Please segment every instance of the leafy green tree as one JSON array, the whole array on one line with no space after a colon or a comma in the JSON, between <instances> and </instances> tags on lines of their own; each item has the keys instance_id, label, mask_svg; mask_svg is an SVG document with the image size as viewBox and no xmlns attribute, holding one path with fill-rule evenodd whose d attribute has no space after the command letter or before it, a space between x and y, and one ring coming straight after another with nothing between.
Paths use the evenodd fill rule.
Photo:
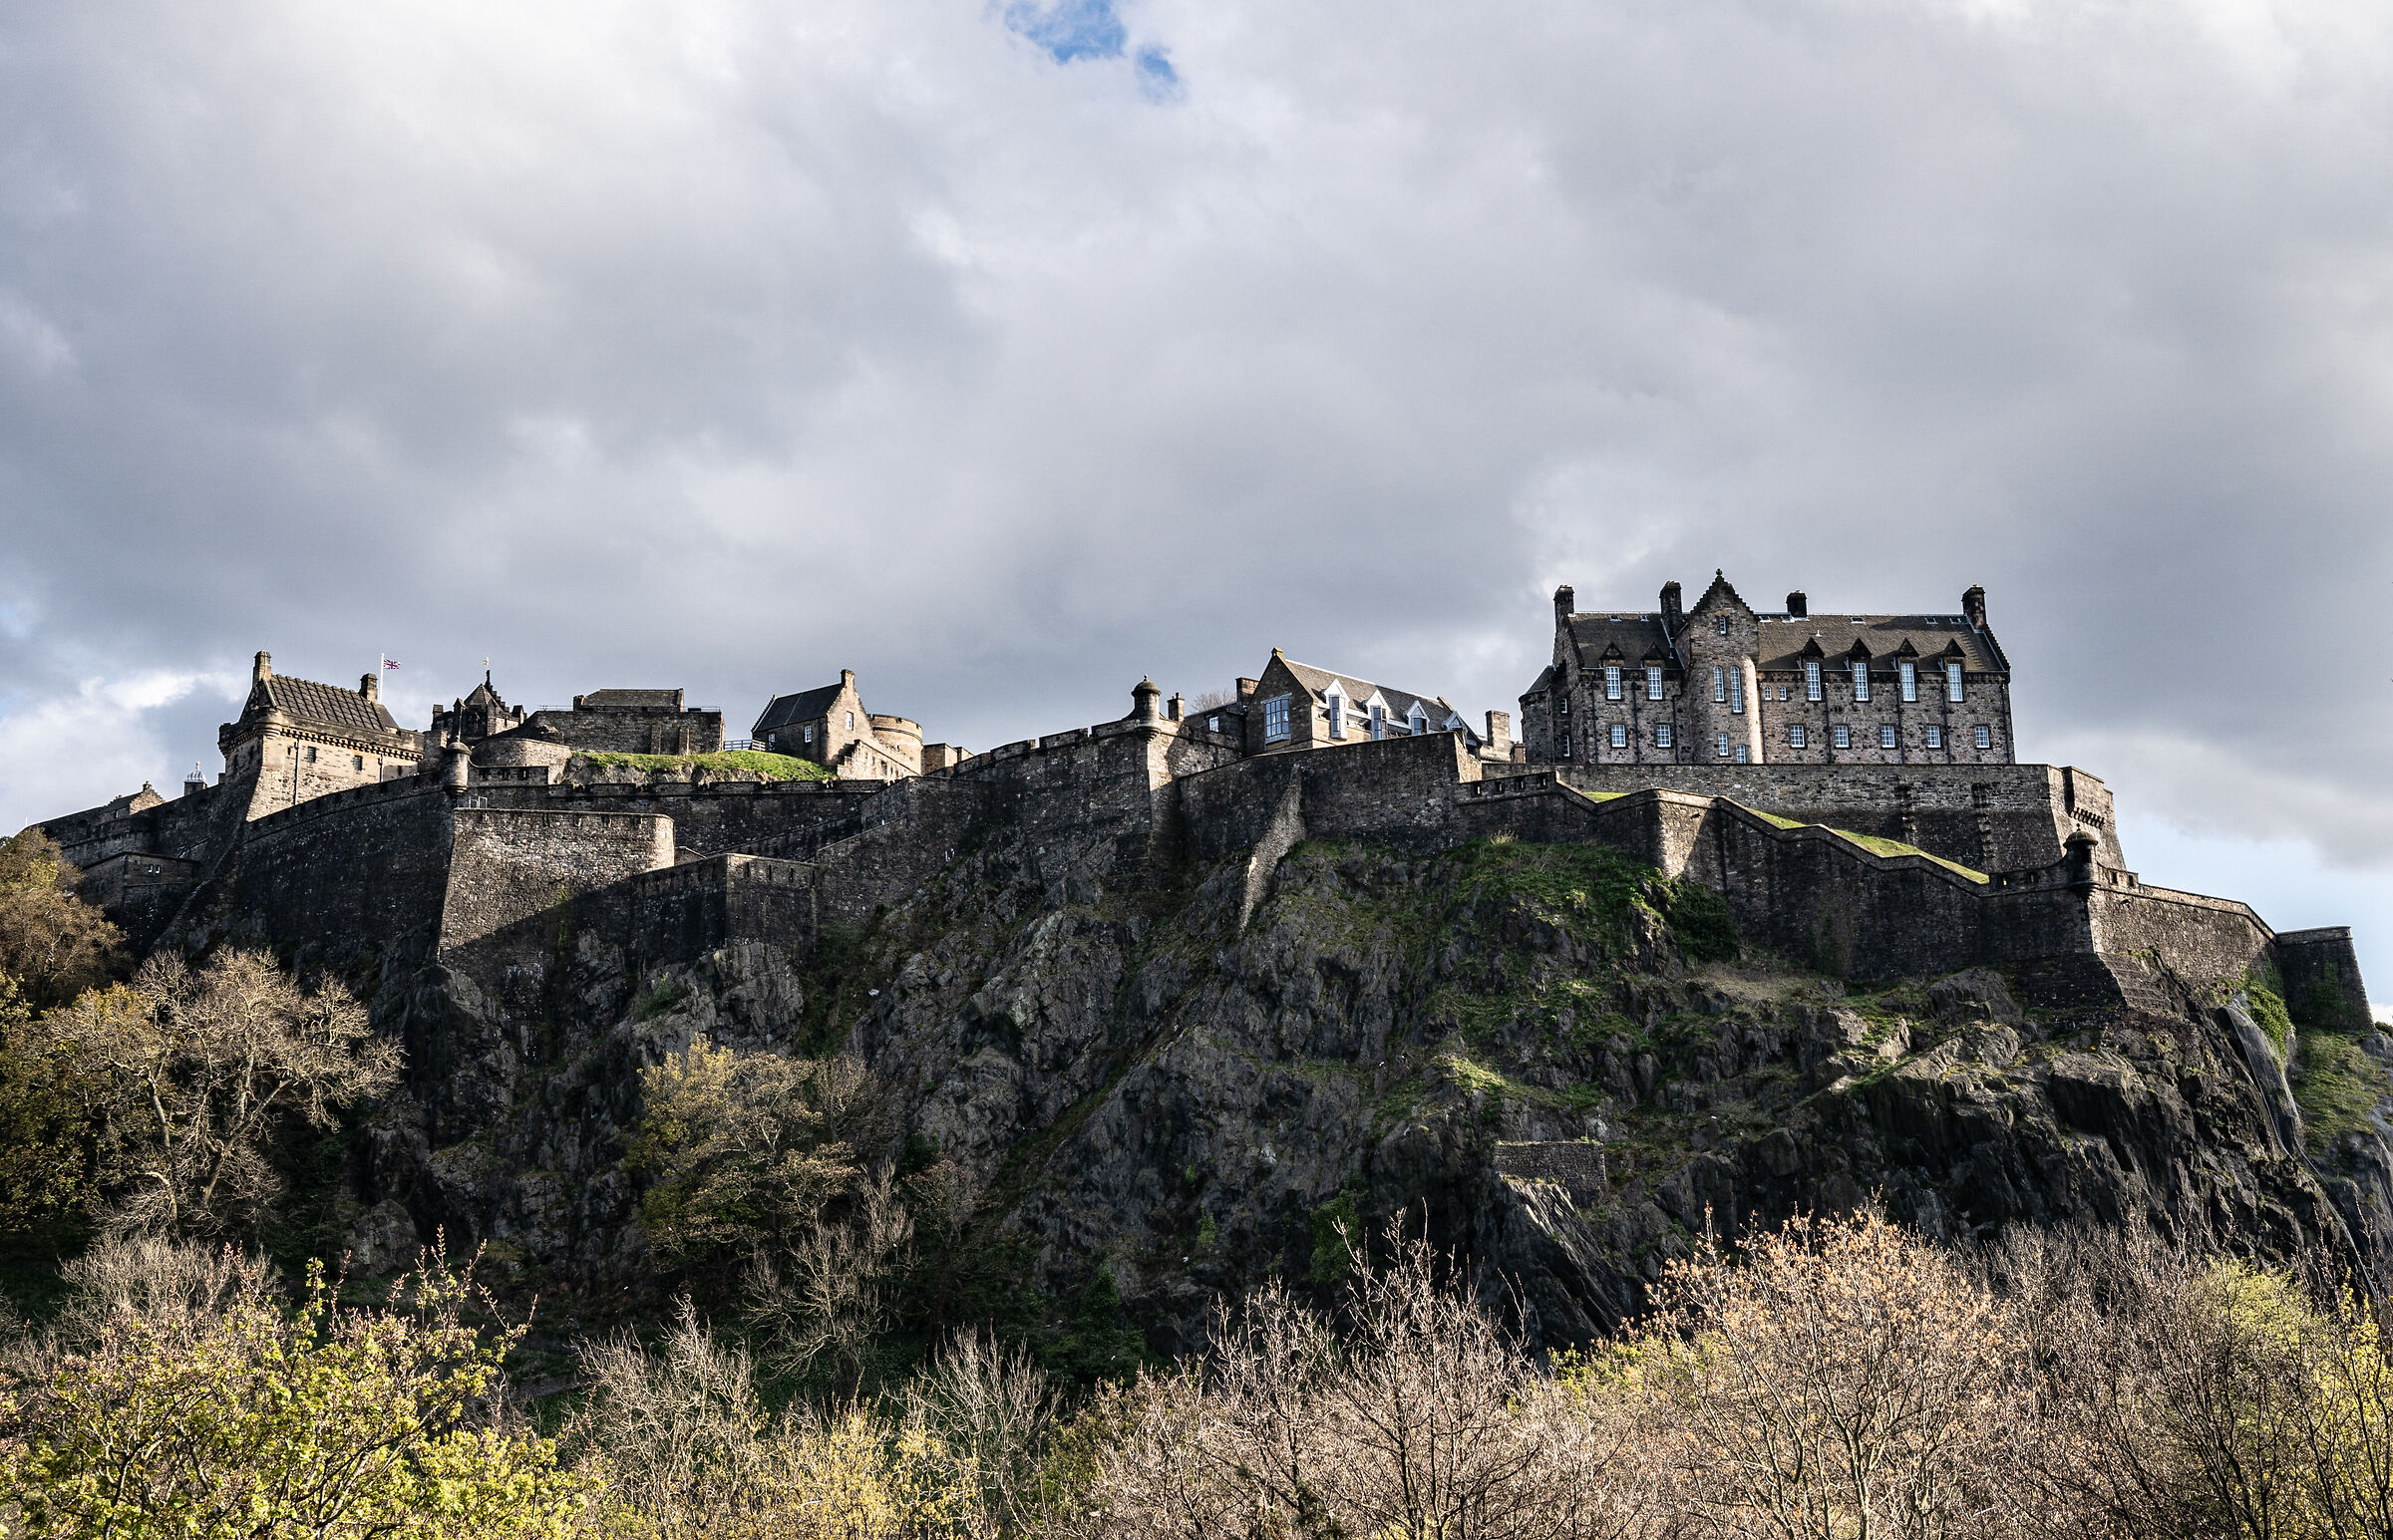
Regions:
<instances>
[{"instance_id":1,"label":"leafy green tree","mask_svg":"<svg viewBox=\"0 0 2393 1540\"><path fill-rule=\"evenodd\" d=\"M498 1417L501 1363L523 1329L485 1335L469 1323L489 1300L435 1253L379 1310L340 1307L319 1265L311 1265L296 1311L286 1311L259 1270L244 1270L221 1309L197 1312L115 1309L86 1346L0 1380L0 1516L8 1533L39 1537L307 1536L563 1537L585 1508L583 1480L557 1468L552 1443Z\"/></svg>"},{"instance_id":2,"label":"leafy green tree","mask_svg":"<svg viewBox=\"0 0 2393 1540\"><path fill-rule=\"evenodd\" d=\"M106 1126L98 1111L108 1098L106 1082L40 1027L12 979L0 973L0 1235L30 1238L62 1250L83 1231L99 1206L100 1190L94 1175Z\"/></svg>"},{"instance_id":3,"label":"leafy green tree","mask_svg":"<svg viewBox=\"0 0 2393 1540\"><path fill-rule=\"evenodd\" d=\"M38 1010L64 1003L108 979L123 960L123 934L99 910L74 896L81 874L65 860L57 843L37 828L0 840L0 972L15 979L28 1004Z\"/></svg>"}]
</instances>

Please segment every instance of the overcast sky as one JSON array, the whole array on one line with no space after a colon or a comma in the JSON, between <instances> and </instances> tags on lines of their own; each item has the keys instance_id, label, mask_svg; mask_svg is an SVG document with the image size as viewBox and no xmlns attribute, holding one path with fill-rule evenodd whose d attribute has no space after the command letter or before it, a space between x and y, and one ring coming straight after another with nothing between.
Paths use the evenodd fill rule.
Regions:
<instances>
[{"instance_id":1,"label":"overcast sky","mask_svg":"<svg viewBox=\"0 0 2393 1540\"><path fill-rule=\"evenodd\" d=\"M2393 8L2375 0L1582 0L1481 4L903 0L345 6L103 2L0 10L0 827L206 768L260 646L283 672L348 684L390 653L389 701L409 727L492 667L503 694L535 705L604 685L683 685L742 729L767 696L856 669L867 702L972 748L1121 715L1141 673L1192 695L1257 670L1270 649L1483 709L1512 707L1550 649L1549 591L1572 582L1582 608L1649 608L1661 580L1727 574L1758 607L1803 586L1816 610L1948 610L1978 581L2013 662L2021 758L2080 764L2111 781L2146 879L2245 896L2279 927L2349 921L2393 1001L2393 824L2384 611L2393 575Z\"/></svg>"}]
</instances>

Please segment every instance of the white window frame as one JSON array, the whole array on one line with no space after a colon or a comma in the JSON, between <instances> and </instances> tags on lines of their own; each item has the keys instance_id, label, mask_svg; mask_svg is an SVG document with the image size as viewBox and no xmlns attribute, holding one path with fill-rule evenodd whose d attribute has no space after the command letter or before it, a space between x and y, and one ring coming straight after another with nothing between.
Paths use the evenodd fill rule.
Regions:
<instances>
[{"instance_id":1,"label":"white window frame","mask_svg":"<svg viewBox=\"0 0 2393 1540\"><path fill-rule=\"evenodd\" d=\"M1558 758L1565 760L1572 758L1573 742L1569 733L1565 730L1557 737Z\"/></svg>"},{"instance_id":2,"label":"white window frame","mask_svg":"<svg viewBox=\"0 0 2393 1540\"><path fill-rule=\"evenodd\" d=\"M1993 746L1990 725L1980 724L1974 728L1974 739L1976 748L1980 750L1991 750Z\"/></svg>"},{"instance_id":3,"label":"white window frame","mask_svg":"<svg viewBox=\"0 0 2393 1540\"><path fill-rule=\"evenodd\" d=\"M1730 619L1727 615L1723 614L1715 617L1715 627L1717 635L1726 636L1730 633Z\"/></svg>"},{"instance_id":4,"label":"white window frame","mask_svg":"<svg viewBox=\"0 0 2393 1540\"><path fill-rule=\"evenodd\" d=\"M1823 685L1821 664L1816 660L1810 660L1805 663L1807 700L1819 703L1823 698Z\"/></svg>"},{"instance_id":5,"label":"white window frame","mask_svg":"<svg viewBox=\"0 0 2393 1540\"><path fill-rule=\"evenodd\" d=\"M1838 750L1850 750L1851 746L1850 729L1848 725L1839 724L1832 727L1831 747Z\"/></svg>"},{"instance_id":6,"label":"white window frame","mask_svg":"<svg viewBox=\"0 0 2393 1540\"><path fill-rule=\"evenodd\" d=\"M1962 665L1957 662L1948 662L1945 667L1946 675L1946 698L1948 702L1959 703L1964 700L1964 689Z\"/></svg>"},{"instance_id":7,"label":"white window frame","mask_svg":"<svg viewBox=\"0 0 2393 1540\"><path fill-rule=\"evenodd\" d=\"M1733 755L1734 763L1741 764L1749 764L1749 746L1744 743L1738 743L1734 747Z\"/></svg>"},{"instance_id":8,"label":"white window frame","mask_svg":"<svg viewBox=\"0 0 2393 1540\"><path fill-rule=\"evenodd\" d=\"M1657 665L1648 665L1645 670L1646 698L1650 701L1660 701L1663 696L1663 668Z\"/></svg>"},{"instance_id":9,"label":"white window frame","mask_svg":"<svg viewBox=\"0 0 2393 1540\"><path fill-rule=\"evenodd\" d=\"M1374 741L1384 740L1386 725L1385 707L1375 704L1369 708L1369 737Z\"/></svg>"},{"instance_id":10,"label":"white window frame","mask_svg":"<svg viewBox=\"0 0 2393 1540\"><path fill-rule=\"evenodd\" d=\"M1674 749L1674 730L1672 724L1665 722L1656 724L1655 731L1655 747L1661 749Z\"/></svg>"},{"instance_id":11,"label":"white window frame","mask_svg":"<svg viewBox=\"0 0 2393 1540\"><path fill-rule=\"evenodd\" d=\"M1713 669L1714 702L1718 704L1727 701L1726 667L1716 665Z\"/></svg>"},{"instance_id":12,"label":"white window frame","mask_svg":"<svg viewBox=\"0 0 2393 1540\"><path fill-rule=\"evenodd\" d=\"M1417 703L1407 718L1407 731L1414 736L1424 735L1428 730L1428 719Z\"/></svg>"},{"instance_id":13,"label":"white window frame","mask_svg":"<svg viewBox=\"0 0 2393 1540\"><path fill-rule=\"evenodd\" d=\"M1622 670L1619 665L1605 665L1604 670L1604 692L1606 701L1620 701L1623 697Z\"/></svg>"},{"instance_id":14,"label":"white window frame","mask_svg":"<svg viewBox=\"0 0 2393 1540\"><path fill-rule=\"evenodd\" d=\"M1731 714L1743 714L1746 708L1746 695L1743 669L1739 667L1730 671L1731 688L1730 693Z\"/></svg>"},{"instance_id":15,"label":"white window frame","mask_svg":"<svg viewBox=\"0 0 2393 1540\"><path fill-rule=\"evenodd\" d=\"M1892 750L1898 747L1897 731L1891 724L1881 724L1880 731L1880 749L1884 750Z\"/></svg>"},{"instance_id":16,"label":"white window frame","mask_svg":"<svg viewBox=\"0 0 2393 1540\"><path fill-rule=\"evenodd\" d=\"M1852 666L1854 697L1855 702L1868 702L1872 699L1869 666L1867 662L1854 662Z\"/></svg>"},{"instance_id":17,"label":"white window frame","mask_svg":"<svg viewBox=\"0 0 2393 1540\"><path fill-rule=\"evenodd\" d=\"M1722 760L1730 759L1730 735L1723 732L1717 735L1717 757Z\"/></svg>"},{"instance_id":18,"label":"white window frame","mask_svg":"<svg viewBox=\"0 0 2393 1540\"><path fill-rule=\"evenodd\" d=\"M1939 750L1943 747L1942 740L1942 727L1937 724L1928 724L1925 728L1925 747L1930 750Z\"/></svg>"},{"instance_id":19,"label":"white window frame","mask_svg":"<svg viewBox=\"0 0 2393 1540\"><path fill-rule=\"evenodd\" d=\"M845 730L852 731L855 728L855 714L852 711L847 711L845 715Z\"/></svg>"},{"instance_id":20,"label":"white window frame","mask_svg":"<svg viewBox=\"0 0 2393 1540\"><path fill-rule=\"evenodd\" d=\"M1906 703L1915 703L1918 699L1917 674L1915 664L1907 659L1898 663L1901 700Z\"/></svg>"},{"instance_id":21,"label":"white window frame","mask_svg":"<svg viewBox=\"0 0 2393 1540\"><path fill-rule=\"evenodd\" d=\"M1286 694L1265 699L1262 703L1265 743L1288 742L1292 738L1290 704L1292 698Z\"/></svg>"},{"instance_id":22,"label":"white window frame","mask_svg":"<svg viewBox=\"0 0 2393 1540\"><path fill-rule=\"evenodd\" d=\"M1790 726L1790 747L1799 750L1808 748L1808 737L1806 724L1797 723Z\"/></svg>"},{"instance_id":23,"label":"white window frame","mask_svg":"<svg viewBox=\"0 0 2393 1540\"><path fill-rule=\"evenodd\" d=\"M1626 749L1628 742L1626 724L1614 723L1609 728L1609 746L1614 749Z\"/></svg>"}]
</instances>

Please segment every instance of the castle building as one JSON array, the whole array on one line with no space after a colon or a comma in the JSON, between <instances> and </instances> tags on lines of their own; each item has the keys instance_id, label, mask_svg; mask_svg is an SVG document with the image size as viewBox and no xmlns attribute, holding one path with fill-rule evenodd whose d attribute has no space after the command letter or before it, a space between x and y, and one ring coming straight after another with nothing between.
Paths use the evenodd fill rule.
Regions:
<instances>
[{"instance_id":1,"label":"castle building","mask_svg":"<svg viewBox=\"0 0 2393 1540\"><path fill-rule=\"evenodd\" d=\"M757 748L814 762L831 770L839 779L895 780L954 766L966 756L947 744L924 746L920 725L912 719L866 712L858 694L854 670L842 670L839 683L773 698L750 730Z\"/></svg>"},{"instance_id":2,"label":"castle building","mask_svg":"<svg viewBox=\"0 0 2393 1540\"><path fill-rule=\"evenodd\" d=\"M1484 734L1469 727L1459 710L1443 697L1425 696L1289 660L1276 647L1258 679L1238 681L1246 753L1263 754L1329 747L1337 744L1460 731L1471 754L1499 761L1510 760L1512 748L1509 714L1490 711Z\"/></svg>"},{"instance_id":3,"label":"castle building","mask_svg":"<svg viewBox=\"0 0 2393 1540\"><path fill-rule=\"evenodd\" d=\"M1781 612L1756 612L1720 572L1693 608L1682 610L1680 584L1665 583L1657 612L1577 612L1569 586L1555 591L1553 660L1521 698L1522 737L1531 761L1538 764L1893 766L2008 765L2016 763L2009 698L2010 667L1987 622L1984 589L1968 588L1958 614L1812 614L1802 591L1791 592Z\"/></svg>"},{"instance_id":4,"label":"castle building","mask_svg":"<svg viewBox=\"0 0 2393 1540\"><path fill-rule=\"evenodd\" d=\"M273 674L269 652L254 655L251 687L237 720L220 728L217 741L225 763L225 779L251 782L247 816L253 818L324 794L416 772L423 753L422 735L400 728L379 699L379 677L372 672L362 676L357 691Z\"/></svg>"}]
</instances>

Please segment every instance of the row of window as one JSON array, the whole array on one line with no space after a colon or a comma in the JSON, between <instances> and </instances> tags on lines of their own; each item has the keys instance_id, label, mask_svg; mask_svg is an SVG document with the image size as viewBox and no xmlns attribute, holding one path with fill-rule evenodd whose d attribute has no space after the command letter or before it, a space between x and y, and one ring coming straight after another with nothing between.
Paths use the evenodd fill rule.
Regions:
<instances>
[{"instance_id":1,"label":"row of window","mask_svg":"<svg viewBox=\"0 0 2393 1540\"><path fill-rule=\"evenodd\" d=\"M1291 738L1291 696L1270 697L1262 702L1264 737L1266 743L1284 742ZM1343 697L1332 697L1326 709L1329 739L1340 740L1346 739L1346 715ZM1392 725L1383 706L1375 704L1368 709L1367 724L1369 737L1375 741L1384 739ZM1406 733L1417 735L1428 731L1428 718L1417 706L1402 726Z\"/></svg>"},{"instance_id":2,"label":"row of window","mask_svg":"<svg viewBox=\"0 0 2393 1540\"><path fill-rule=\"evenodd\" d=\"M1807 724L1792 724L1788 730L1788 744L1798 750L1813 747ZM1848 751L1853 747L1852 728L1847 725L1837 725L1831 728L1831 748ZM1673 724L1657 723L1653 730L1653 747L1664 750L1674 748ZM1628 726L1622 723L1612 723L1607 730L1609 747L1617 751L1628 747ZM1897 730L1891 725L1881 725L1879 730L1879 748L1889 751L1899 748ZM1932 751L1945 748L1942 726L1931 724L1925 728L1925 748ZM1974 747L1979 750L1992 749L1991 727L1980 724L1973 729ZM1718 754L1723 759L1731 758L1731 734L1718 734ZM1566 734L1558 740L1561 759L1571 756L1571 740ZM1740 764L1746 760L1746 749L1736 745L1733 756Z\"/></svg>"},{"instance_id":3,"label":"row of window","mask_svg":"<svg viewBox=\"0 0 2393 1540\"><path fill-rule=\"evenodd\" d=\"M1733 711L1743 711L1743 670L1717 665L1712 669L1714 702L1731 704ZM1901 660L1897 666L1897 682L1901 701L1915 704L1920 698L1918 667L1912 660ZM1869 664L1855 661L1850 666L1855 701L1867 702L1873 699L1873 683ZM1965 700L1963 669L1959 662L1943 663L1946 699L1957 704ZM1625 669L1619 665L1604 665L1603 699L1615 702L1625 697ZM1805 699L1815 702L1824 700L1823 664L1816 659L1805 663ZM1649 665L1644 670L1645 699L1659 702L1664 696L1663 668ZM1567 694L1559 698L1560 713L1568 714Z\"/></svg>"}]
</instances>

